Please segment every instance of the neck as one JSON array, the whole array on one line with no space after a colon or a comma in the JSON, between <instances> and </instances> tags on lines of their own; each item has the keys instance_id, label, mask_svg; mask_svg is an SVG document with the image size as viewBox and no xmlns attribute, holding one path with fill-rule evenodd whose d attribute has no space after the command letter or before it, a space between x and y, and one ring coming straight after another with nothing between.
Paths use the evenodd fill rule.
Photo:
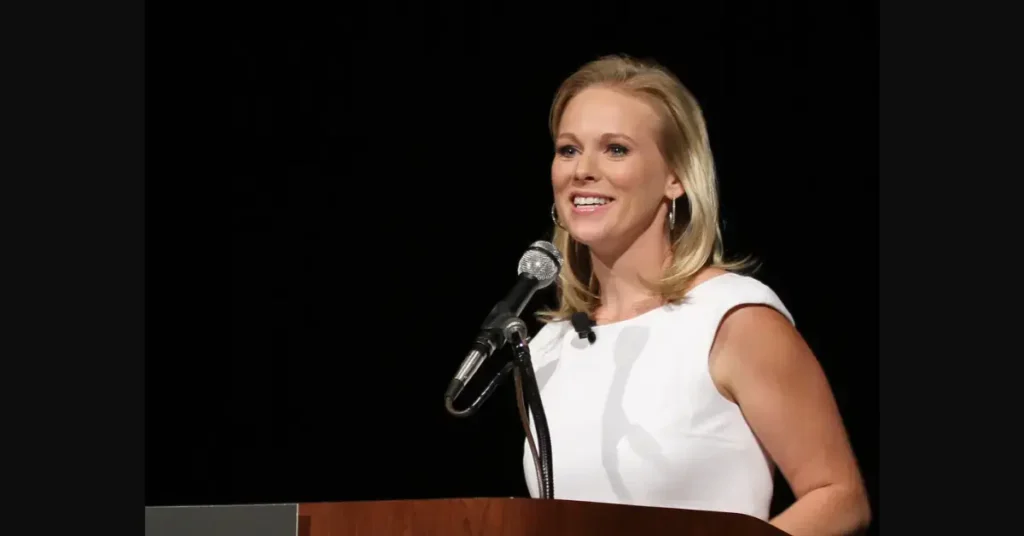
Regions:
<instances>
[{"instance_id":1,"label":"neck","mask_svg":"<svg viewBox=\"0 0 1024 536\"><path fill-rule=\"evenodd\" d=\"M595 320L599 323L621 321L641 314L664 304L663 299L643 282L652 283L658 281L671 261L672 254L668 236L660 217L654 223L626 246L618 249L590 249L592 270L600 285L600 305L595 314Z\"/></svg>"}]
</instances>

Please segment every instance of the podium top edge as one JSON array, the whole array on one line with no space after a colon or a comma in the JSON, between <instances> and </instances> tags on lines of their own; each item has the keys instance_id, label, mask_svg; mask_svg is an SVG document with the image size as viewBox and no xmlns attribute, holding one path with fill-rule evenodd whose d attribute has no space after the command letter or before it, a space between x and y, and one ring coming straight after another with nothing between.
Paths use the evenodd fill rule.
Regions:
<instances>
[{"instance_id":1,"label":"podium top edge","mask_svg":"<svg viewBox=\"0 0 1024 536\"><path fill-rule=\"evenodd\" d=\"M263 507L297 507L302 503L292 502L286 503L249 503L219 504L193 504L171 505L164 505L146 506L146 510L153 509L171 509L194 508L230 508L235 507L240 508Z\"/></svg>"}]
</instances>

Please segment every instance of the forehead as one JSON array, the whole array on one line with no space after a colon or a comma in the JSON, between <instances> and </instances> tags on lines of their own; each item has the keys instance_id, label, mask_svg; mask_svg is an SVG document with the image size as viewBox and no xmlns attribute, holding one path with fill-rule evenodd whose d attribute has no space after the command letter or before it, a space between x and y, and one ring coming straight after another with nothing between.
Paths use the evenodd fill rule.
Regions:
<instances>
[{"instance_id":1,"label":"forehead","mask_svg":"<svg viewBox=\"0 0 1024 536\"><path fill-rule=\"evenodd\" d=\"M659 123L659 117L651 105L642 99L624 92L602 87L595 87L584 90L570 100L564 111L559 124L559 133L572 133L578 136L601 135L608 133L619 133L634 137L651 137L656 134Z\"/></svg>"}]
</instances>

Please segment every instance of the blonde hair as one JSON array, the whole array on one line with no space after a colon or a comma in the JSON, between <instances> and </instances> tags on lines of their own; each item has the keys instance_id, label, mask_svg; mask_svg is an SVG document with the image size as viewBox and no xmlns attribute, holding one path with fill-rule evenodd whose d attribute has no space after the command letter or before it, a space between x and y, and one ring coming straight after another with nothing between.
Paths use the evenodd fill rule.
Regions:
<instances>
[{"instance_id":1,"label":"blonde hair","mask_svg":"<svg viewBox=\"0 0 1024 536\"><path fill-rule=\"evenodd\" d=\"M660 280L647 284L667 302L680 302L698 273L708 266L739 272L751 265L751 260L729 261L725 259L719 223L719 205L715 169L704 118L698 102L674 75L656 63L618 55L602 57L583 66L564 81L556 93L550 112L549 125L552 137L557 138L559 123L569 101L585 89L600 86L620 90L643 99L654 107L661 119L659 150L683 185L686 208L677 198L677 218L669 236L672 254L671 262ZM557 310L540 311L537 316L546 321L566 320L577 312L593 313L599 305L599 285L592 272L588 248L572 239L567 230L555 225L553 242L563 255L564 263L558 282L559 306Z\"/></svg>"}]
</instances>

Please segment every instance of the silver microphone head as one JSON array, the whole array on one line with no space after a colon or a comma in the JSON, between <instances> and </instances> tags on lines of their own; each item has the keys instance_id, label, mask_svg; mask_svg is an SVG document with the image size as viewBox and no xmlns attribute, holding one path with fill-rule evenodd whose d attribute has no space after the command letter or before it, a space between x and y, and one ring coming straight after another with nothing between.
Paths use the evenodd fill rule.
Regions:
<instances>
[{"instance_id":1,"label":"silver microphone head","mask_svg":"<svg viewBox=\"0 0 1024 536\"><path fill-rule=\"evenodd\" d=\"M535 241L527 250L520 259L518 266L518 274L527 274L539 280L540 284L538 288L548 287L557 277L563 263L563 259L557 248L551 243L547 241Z\"/></svg>"}]
</instances>

